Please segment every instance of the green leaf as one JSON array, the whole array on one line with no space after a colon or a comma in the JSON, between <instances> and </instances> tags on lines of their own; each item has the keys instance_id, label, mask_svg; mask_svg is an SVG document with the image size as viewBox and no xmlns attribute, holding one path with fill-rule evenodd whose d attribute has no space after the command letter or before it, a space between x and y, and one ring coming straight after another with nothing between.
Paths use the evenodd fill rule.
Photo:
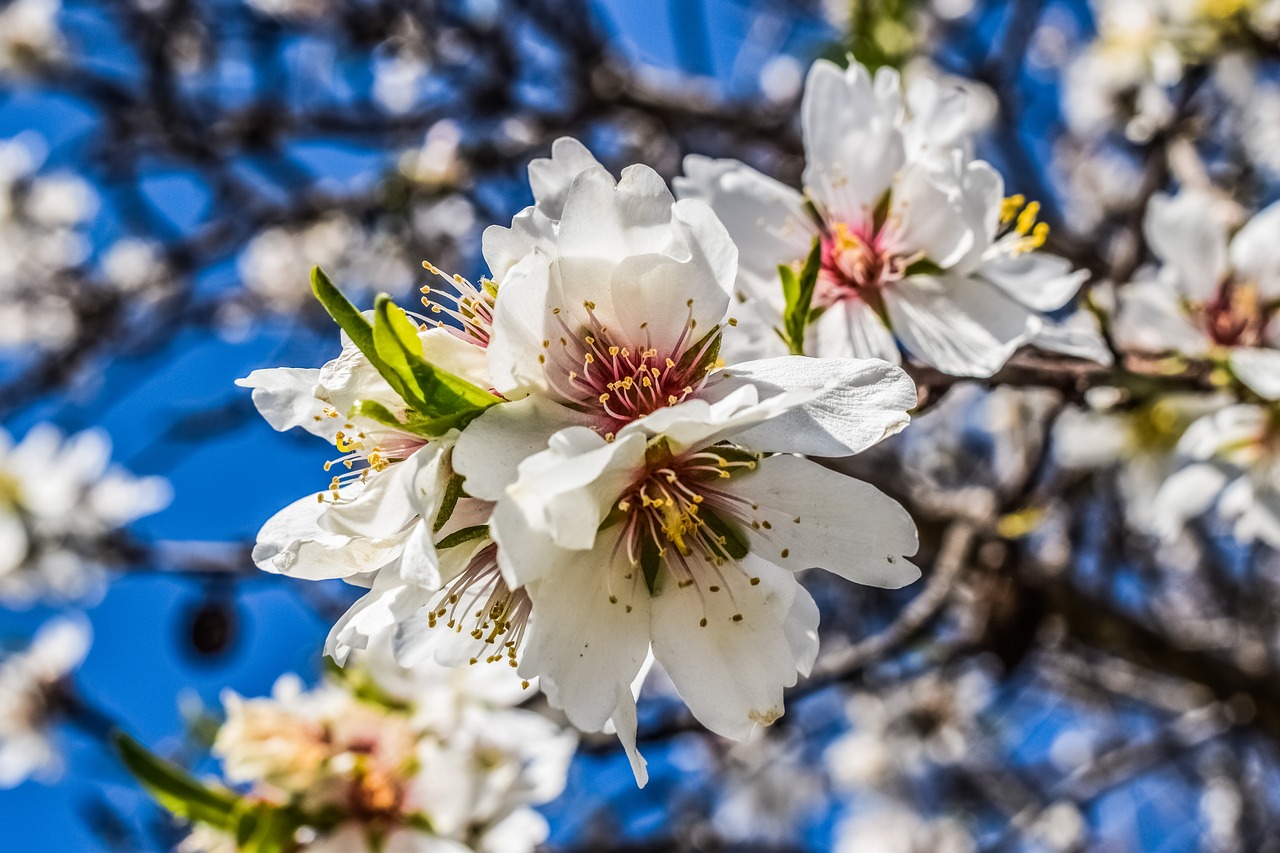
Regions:
<instances>
[{"instance_id":1,"label":"green leaf","mask_svg":"<svg viewBox=\"0 0 1280 853\"><path fill-rule=\"evenodd\" d=\"M489 535L489 527L485 525L477 525L457 530L442 539L436 544L437 550L445 550Z\"/></svg>"},{"instance_id":2,"label":"green leaf","mask_svg":"<svg viewBox=\"0 0 1280 853\"><path fill-rule=\"evenodd\" d=\"M238 846L240 853L285 853L293 848L293 842L296 830L305 823L294 810L276 807L266 803L259 803L250 811L244 814L237 835Z\"/></svg>"},{"instance_id":3,"label":"green leaf","mask_svg":"<svg viewBox=\"0 0 1280 853\"><path fill-rule=\"evenodd\" d=\"M785 303L782 335L793 355L803 355L804 338L810 315L813 297L821 267L821 237L815 237L809 254L799 274L789 265L779 265L779 271Z\"/></svg>"},{"instance_id":4,"label":"green leaf","mask_svg":"<svg viewBox=\"0 0 1280 853\"><path fill-rule=\"evenodd\" d=\"M114 747L128 771L159 804L174 815L191 822L204 824L227 833L235 833L240 819L241 800L233 791L219 786L206 785L175 764L156 756L135 740L122 732L116 731L111 738Z\"/></svg>"},{"instance_id":5,"label":"green leaf","mask_svg":"<svg viewBox=\"0 0 1280 853\"><path fill-rule=\"evenodd\" d=\"M313 293L334 321L351 339L358 348L377 365L376 353L374 343L373 328L367 319L341 292L332 282L319 266L313 266L311 273L311 285Z\"/></svg>"},{"instance_id":6,"label":"green leaf","mask_svg":"<svg viewBox=\"0 0 1280 853\"><path fill-rule=\"evenodd\" d=\"M380 294L375 301L374 341L378 358L386 364L388 371L384 376L409 404L427 418L450 422L473 418L485 409L501 401L496 396L456 375L433 366L424 359L417 327L401 308L395 306L388 296Z\"/></svg>"},{"instance_id":7,"label":"green leaf","mask_svg":"<svg viewBox=\"0 0 1280 853\"><path fill-rule=\"evenodd\" d=\"M445 493L433 524L432 533L438 533L452 516L457 503L463 492L464 477L455 473L451 476L446 485Z\"/></svg>"},{"instance_id":8,"label":"green leaf","mask_svg":"<svg viewBox=\"0 0 1280 853\"><path fill-rule=\"evenodd\" d=\"M382 404L371 400L360 400L353 407L349 415L366 418L401 431L413 433L426 438L433 438L440 435L437 422L431 419L422 418L410 410L407 419L402 420Z\"/></svg>"},{"instance_id":9,"label":"green leaf","mask_svg":"<svg viewBox=\"0 0 1280 853\"><path fill-rule=\"evenodd\" d=\"M749 553L749 544L737 526L723 519L713 511L704 508L698 516L714 534L721 538L721 546L727 556L735 560L741 560Z\"/></svg>"}]
</instances>

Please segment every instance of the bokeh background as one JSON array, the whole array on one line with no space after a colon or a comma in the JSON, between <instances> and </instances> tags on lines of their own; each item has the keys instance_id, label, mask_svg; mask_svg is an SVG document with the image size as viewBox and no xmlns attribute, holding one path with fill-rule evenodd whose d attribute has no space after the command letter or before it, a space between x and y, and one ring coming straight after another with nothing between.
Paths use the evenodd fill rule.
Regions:
<instances>
[{"instance_id":1,"label":"bokeh background","mask_svg":"<svg viewBox=\"0 0 1280 853\"><path fill-rule=\"evenodd\" d=\"M580 138L613 170L642 161L671 178L688 152L735 157L793 184L803 166L797 114L805 72L815 57L856 57L969 88L979 153L1003 171L1010 190L1041 201L1053 248L1104 281L1124 282L1145 259L1140 216L1151 193L1205 175L1248 207L1275 199L1280 168L1280 49L1256 2L1201 2L1209 33L1168 36L1124 16L1160 15L1154 2L661 0L0 0L0 419L15 438L40 423L106 432L119 465L170 481L173 502L101 545L106 581L69 601L47 595L0 609L0 635L21 646L53 613L82 609L93 625L93 645L74 683L85 708L57 728L66 770L56 784L31 781L0 792L1 849L17 851L167 851L182 834L125 774L101 736L104 719L193 768L211 770L203 739L223 688L260 696L286 671L317 678L324 635L358 590L259 574L247 557L257 527L279 507L326 482L327 448L307 436L272 432L232 381L261 366L317 366L336 352L337 332L309 297L307 270L316 262L358 300L383 290L405 299L428 281L421 261L477 279L481 231L531 203L524 167L562 134ZM1267 549L1234 547L1206 527L1171 552L1125 530L1112 478L1069 476L1052 463L1053 421L1075 392L1069 375L1050 389L958 387L865 465L865 475L907 501L922 524L926 582L896 594L810 578L823 610L824 643L845 659L827 677L800 687L769 737L735 747L697 730L659 680L640 709L653 782L637 791L621 751L607 739L583 744L565 794L548 808L554 850L828 850L841 841L863 851L1074 850L1269 850L1280 799L1280 699L1274 623L1278 563ZM858 645L913 605L925 615L881 647Z\"/></svg>"}]
</instances>

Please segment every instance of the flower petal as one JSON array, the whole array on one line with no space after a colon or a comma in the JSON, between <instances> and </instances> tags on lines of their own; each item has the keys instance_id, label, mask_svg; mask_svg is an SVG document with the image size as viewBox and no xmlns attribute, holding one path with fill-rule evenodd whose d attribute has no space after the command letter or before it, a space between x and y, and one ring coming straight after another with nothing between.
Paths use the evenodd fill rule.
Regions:
<instances>
[{"instance_id":1,"label":"flower petal","mask_svg":"<svg viewBox=\"0 0 1280 853\"><path fill-rule=\"evenodd\" d=\"M572 426L590 426L591 420L585 416L539 395L532 395L523 399L490 407L460 433L453 452L453 467L466 478L465 489L469 495L487 500L499 500L508 485L516 481L518 465L528 457L546 448L551 435L564 428Z\"/></svg>"},{"instance_id":2,"label":"flower petal","mask_svg":"<svg viewBox=\"0 0 1280 853\"><path fill-rule=\"evenodd\" d=\"M885 291L885 299L895 332L909 352L944 373L962 376L988 376L999 370L1018 347L1038 331L1041 322L1032 311L1010 299L991 285L968 278L915 276L901 281Z\"/></svg>"},{"instance_id":3,"label":"flower petal","mask_svg":"<svg viewBox=\"0 0 1280 853\"><path fill-rule=\"evenodd\" d=\"M1237 277L1258 287L1260 295L1269 300L1280 299L1280 201L1255 214L1240 230L1231 241L1230 248L1231 261Z\"/></svg>"},{"instance_id":4,"label":"flower petal","mask_svg":"<svg viewBox=\"0 0 1280 853\"><path fill-rule=\"evenodd\" d=\"M529 181L537 208L551 220L559 220L562 216L567 195L574 179L584 171L593 168L604 168L580 141L571 137L562 137L553 141L551 158L538 158L531 161L528 167Z\"/></svg>"},{"instance_id":5,"label":"flower petal","mask_svg":"<svg viewBox=\"0 0 1280 853\"><path fill-rule=\"evenodd\" d=\"M331 508L331 504L319 502L313 494L284 507L267 521L259 532L252 556L254 563L262 570L311 580L346 577L378 569L396 557L401 546L399 539L379 540L353 538L323 529L319 521Z\"/></svg>"},{"instance_id":6,"label":"flower petal","mask_svg":"<svg viewBox=\"0 0 1280 853\"><path fill-rule=\"evenodd\" d=\"M1269 400L1280 400L1280 351L1260 348L1236 348L1231 353L1229 359L1231 369L1240 380L1256 393Z\"/></svg>"},{"instance_id":7,"label":"flower petal","mask_svg":"<svg viewBox=\"0 0 1280 853\"><path fill-rule=\"evenodd\" d=\"M818 567L860 584L894 589L913 583L921 574L906 558L916 553L918 543L915 523L903 507L873 486L796 456L780 455L762 459L755 471L734 476L727 488L758 506L750 512L755 523L747 531L753 554L792 571Z\"/></svg>"},{"instance_id":8,"label":"flower petal","mask_svg":"<svg viewBox=\"0 0 1280 853\"><path fill-rule=\"evenodd\" d=\"M1216 201L1208 194L1192 191L1184 191L1173 197L1159 194L1151 198L1144 221L1144 233L1153 252L1176 271L1183 295L1201 301L1208 301L1216 295L1219 283L1227 271L1228 247L1225 223L1211 214Z\"/></svg>"},{"instance_id":9,"label":"flower petal","mask_svg":"<svg viewBox=\"0 0 1280 853\"><path fill-rule=\"evenodd\" d=\"M897 364L901 358L894 336L874 309L859 299L850 298L839 301L825 309L811 328L809 337L813 338L813 354L826 358L877 358Z\"/></svg>"},{"instance_id":10,"label":"flower petal","mask_svg":"<svg viewBox=\"0 0 1280 853\"><path fill-rule=\"evenodd\" d=\"M649 646L650 596L637 572L629 582L622 576L632 570L620 548L612 562L602 560L600 555L614 553L614 549L601 549L568 553L541 580L529 586L534 616L528 627L518 673L527 678L538 676L550 704L563 710L573 724L587 731L599 731L626 700L631 702L630 685L646 658Z\"/></svg>"},{"instance_id":11,"label":"flower petal","mask_svg":"<svg viewBox=\"0 0 1280 853\"><path fill-rule=\"evenodd\" d=\"M1176 291L1164 281L1147 280L1133 282L1117 290L1119 303L1113 327L1113 335L1118 346L1125 350L1156 354L1171 352L1193 357L1203 356L1211 348L1211 342L1205 332L1190 320Z\"/></svg>"},{"instance_id":12,"label":"flower petal","mask_svg":"<svg viewBox=\"0 0 1280 853\"><path fill-rule=\"evenodd\" d=\"M722 572L724 586L714 594L694 585L682 587L667 577L652 600L652 641L655 655L696 718L711 731L729 738L744 740L757 725L770 725L783 714L783 688L794 685L803 661L798 661L785 626L799 585L793 576L766 561L747 559L740 572L731 567ZM760 578L754 585L748 577Z\"/></svg>"},{"instance_id":13,"label":"flower petal","mask_svg":"<svg viewBox=\"0 0 1280 853\"><path fill-rule=\"evenodd\" d=\"M320 369L296 368L272 368L255 370L247 377L236 380L235 385L252 389L252 399L256 408L273 429L283 432L295 427L300 427L313 434L331 441L341 425L340 419L325 417L326 404L317 397L320 375Z\"/></svg>"},{"instance_id":14,"label":"flower petal","mask_svg":"<svg viewBox=\"0 0 1280 853\"><path fill-rule=\"evenodd\" d=\"M1059 309L1075 295L1090 273L1084 270L1075 271L1067 260L1053 255L1033 251L1016 254L1000 253L986 259L977 274L994 284L1015 300L1037 311L1053 311Z\"/></svg>"},{"instance_id":15,"label":"flower petal","mask_svg":"<svg viewBox=\"0 0 1280 853\"><path fill-rule=\"evenodd\" d=\"M744 446L761 451L795 453L817 456L841 456L859 453L889 436L901 431L911 421L907 411L917 405L916 385L899 366L872 359L816 359L799 356L788 356L737 364L713 374L704 393L718 396L745 384L754 385L763 399L799 388L817 392L817 396L773 418L737 434L733 439Z\"/></svg>"}]
</instances>

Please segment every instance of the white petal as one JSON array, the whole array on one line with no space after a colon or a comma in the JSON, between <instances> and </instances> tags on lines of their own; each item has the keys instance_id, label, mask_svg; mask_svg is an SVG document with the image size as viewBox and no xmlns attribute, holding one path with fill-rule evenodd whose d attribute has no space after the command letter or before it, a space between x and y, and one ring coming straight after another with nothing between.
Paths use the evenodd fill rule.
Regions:
<instances>
[{"instance_id":1,"label":"white petal","mask_svg":"<svg viewBox=\"0 0 1280 853\"><path fill-rule=\"evenodd\" d=\"M782 297L777 269L779 265L803 260L807 257L818 228L805 208L804 200L800 193L735 160L715 160L699 155L689 155L684 162L685 176L676 178L673 183L677 197L703 200L713 209L739 247L739 279L753 298L766 299L781 309Z\"/></svg>"},{"instance_id":2,"label":"white petal","mask_svg":"<svg viewBox=\"0 0 1280 853\"><path fill-rule=\"evenodd\" d=\"M762 459L755 471L734 476L726 488L758 505L750 514L758 524L746 530L753 554L792 571L818 567L860 584L897 589L913 582L921 576L919 570L904 558L915 554L918 546L916 525L903 507L871 485L799 457L783 455Z\"/></svg>"},{"instance_id":3,"label":"white petal","mask_svg":"<svg viewBox=\"0 0 1280 853\"><path fill-rule=\"evenodd\" d=\"M308 579L341 578L375 570L396 557L400 545L397 540L376 541L367 539L356 539L322 529L319 520L332 506L327 503L319 503L314 495L310 495L287 506L266 522L258 535L251 558L261 570Z\"/></svg>"},{"instance_id":4,"label":"white petal","mask_svg":"<svg viewBox=\"0 0 1280 853\"><path fill-rule=\"evenodd\" d=\"M839 221L859 221L868 218L906 159L902 132L894 125L901 105L894 99L901 94L885 91L876 92L865 68L854 62L845 72L826 60L817 60L810 69L802 104L802 125L807 165L804 174L804 185L822 207Z\"/></svg>"},{"instance_id":5,"label":"white petal","mask_svg":"<svg viewBox=\"0 0 1280 853\"><path fill-rule=\"evenodd\" d=\"M1101 333L1097 318L1090 312L1078 309L1062 321L1046 320L1043 326L1031 340L1031 344L1043 350L1059 353L1105 365L1114 364L1114 357Z\"/></svg>"},{"instance_id":6,"label":"white petal","mask_svg":"<svg viewBox=\"0 0 1280 853\"><path fill-rule=\"evenodd\" d=\"M809 676L819 651L819 639L818 630L820 614L817 604L803 585L797 584L793 601L786 618L784 629L789 647L800 676Z\"/></svg>"},{"instance_id":7,"label":"white petal","mask_svg":"<svg viewBox=\"0 0 1280 853\"><path fill-rule=\"evenodd\" d=\"M1257 286L1261 295L1267 299L1280 299L1280 202L1276 202L1255 215L1234 237L1230 246L1231 261L1238 278Z\"/></svg>"},{"instance_id":8,"label":"white petal","mask_svg":"<svg viewBox=\"0 0 1280 853\"><path fill-rule=\"evenodd\" d=\"M1228 246L1225 224L1211 213L1216 202L1211 196L1193 191L1184 191L1177 196L1156 195L1150 201L1144 222L1144 233L1154 253L1177 271L1183 294L1193 299L1207 301L1216 295L1219 284L1227 269Z\"/></svg>"},{"instance_id":9,"label":"white petal","mask_svg":"<svg viewBox=\"0 0 1280 853\"><path fill-rule=\"evenodd\" d=\"M897 174L893 189L891 216L897 219L895 242L901 245L906 253L922 251L927 259L944 268L954 266L975 246L978 223L972 220L956 185L949 185L937 173L920 164L912 164Z\"/></svg>"},{"instance_id":10,"label":"white petal","mask_svg":"<svg viewBox=\"0 0 1280 853\"><path fill-rule=\"evenodd\" d=\"M553 142L551 158L539 158L531 161L528 168L529 180L537 208L553 221L561 218L569 189L574 179L582 172L592 168L602 168L600 163L580 141L571 137L561 137Z\"/></svg>"},{"instance_id":11,"label":"white petal","mask_svg":"<svg viewBox=\"0 0 1280 853\"><path fill-rule=\"evenodd\" d=\"M874 309L859 299L850 298L839 301L824 310L813 325L810 335L814 340L813 354L826 358L854 357L859 358L877 358L897 364L900 360L900 354L894 336Z\"/></svg>"},{"instance_id":12,"label":"white petal","mask_svg":"<svg viewBox=\"0 0 1280 853\"><path fill-rule=\"evenodd\" d=\"M583 427L573 427L554 434L545 450L521 462L516 483L509 486L494 508L491 529L500 546L500 561L516 587L531 582L555 567L556 549L590 549L595 543L599 526L643 463L645 440L642 434L621 435L612 443Z\"/></svg>"},{"instance_id":13,"label":"white petal","mask_svg":"<svg viewBox=\"0 0 1280 853\"><path fill-rule=\"evenodd\" d=\"M999 287L1015 300L1037 311L1054 311L1066 304L1077 292L1089 275L1085 270L1073 271L1070 262L1057 256L1036 252L1025 252L1014 255L1002 252L986 259L977 274Z\"/></svg>"},{"instance_id":14,"label":"white petal","mask_svg":"<svg viewBox=\"0 0 1280 853\"><path fill-rule=\"evenodd\" d=\"M818 392L816 397L780 415L738 434L734 440L749 448L769 452L784 452L818 456L840 456L858 453L905 428L910 419L907 411L917 405L916 385L902 369L886 362L872 359L816 359L799 356L788 356L733 365L712 375L704 393L717 397L746 383L754 385L763 399L800 387Z\"/></svg>"},{"instance_id":15,"label":"white petal","mask_svg":"<svg viewBox=\"0 0 1280 853\"><path fill-rule=\"evenodd\" d=\"M1227 406L1200 418L1191 424L1183 434L1176 448L1179 456L1199 460L1208 460L1221 455L1228 459L1239 458L1239 453L1246 453L1243 467L1247 467L1252 460L1247 451L1258 444L1267 433L1269 416L1265 409L1258 406L1239 404Z\"/></svg>"},{"instance_id":16,"label":"white petal","mask_svg":"<svg viewBox=\"0 0 1280 853\"><path fill-rule=\"evenodd\" d=\"M1011 300L1000 291L984 282L958 277L933 278L918 276L903 280L885 291L885 299L895 332L909 352L944 373L962 376L988 376L999 370L1018 347L1038 331L1041 322L1029 309Z\"/></svg>"},{"instance_id":17,"label":"white petal","mask_svg":"<svg viewBox=\"0 0 1280 853\"><path fill-rule=\"evenodd\" d=\"M613 563L601 558L614 552L610 547L591 551L572 552L539 582L529 586L534 616L528 628L518 672L525 677L538 676L550 704L563 710L576 727L591 731L599 731L625 701L631 701L630 685L646 658L649 644L650 597L642 579L625 562L625 554L618 554ZM621 575L632 571L633 580L625 581Z\"/></svg>"},{"instance_id":18,"label":"white petal","mask_svg":"<svg viewBox=\"0 0 1280 853\"><path fill-rule=\"evenodd\" d=\"M770 725L783 714L783 688L795 685L802 662L797 660L785 626L799 584L789 573L764 561L748 560L741 571L731 568L723 572L723 587L715 594L695 585L682 588L668 577L652 600L652 638L654 653L696 718L712 732L734 739L745 739L757 725ZM747 572L761 581L751 585Z\"/></svg>"},{"instance_id":19,"label":"white petal","mask_svg":"<svg viewBox=\"0 0 1280 853\"><path fill-rule=\"evenodd\" d=\"M603 168L589 168L575 177L567 195L560 225L558 246L561 255L612 260L633 255L662 253L670 246L672 213L675 200L660 176L647 166L637 165L628 167L618 184Z\"/></svg>"},{"instance_id":20,"label":"white petal","mask_svg":"<svg viewBox=\"0 0 1280 853\"><path fill-rule=\"evenodd\" d=\"M555 340L558 335L550 332L548 305L554 305L558 291L553 286L550 260L541 253L532 253L512 267L499 290L495 303L491 337L487 350L490 378L494 388L502 395L511 398L533 391L549 392L547 380L537 358L543 351L542 340Z\"/></svg>"},{"instance_id":21,"label":"white petal","mask_svg":"<svg viewBox=\"0 0 1280 853\"><path fill-rule=\"evenodd\" d=\"M1155 520L1155 533L1167 540L1177 536L1187 521L1206 512L1214 503L1229 480L1229 474L1221 467L1211 463L1196 463L1184 467L1167 478L1153 501L1151 517Z\"/></svg>"},{"instance_id":22,"label":"white petal","mask_svg":"<svg viewBox=\"0 0 1280 853\"><path fill-rule=\"evenodd\" d=\"M420 333L423 351L423 356L426 361L484 389L490 388L489 372L486 357L486 349L460 337L450 329L438 327Z\"/></svg>"},{"instance_id":23,"label":"white petal","mask_svg":"<svg viewBox=\"0 0 1280 853\"><path fill-rule=\"evenodd\" d=\"M1113 335L1118 346L1125 350L1157 354L1171 352L1193 357L1201 356L1208 352L1212 344L1205 332L1193 323L1184 309L1178 294L1169 284L1161 281L1135 281L1118 290L1119 305L1113 326Z\"/></svg>"},{"instance_id":24,"label":"white petal","mask_svg":"<svg viewBox=\"0 0 1280 853\"><path fill-rule=\"evenodd\" d=\"M805 388L791 388L760 401L755 384L745 383L718 398L708 400L694 398L658 410L649 416L626 425L618 437L640 433L650 437L663 436L674 454L699 449L732 437L755 425L763 423L813 399L819 392Z\"/></svg>"},{"instance_id":25,"label":"white petal","mask_svg":"<svg viewBox=\"0 0 1280 853\"><path fill-rule=\"evenodd\" d=\"M370 639L413 616L424 609L431 598L432 592L416 585L405 583L396 570L388 568L379 572L368 592L355 602L333 626L326 641L325 653L340 665L345 665L352 649L364 649L368 647Z\"/></svg>"},{"instance_id":26,"label":"white petal","mask_svg":"<svg viewBox=\"0 0 1280 853\"><path fill-rule=\"evenodd\" d=\"M630 687L619 686L616 707L610 721L626 753L638 786L642 789L648 782L647 762L639 752L637 745L637 716L636 699Z\"/></svg>"},{"instance_id":27,"label":"white petal","mask_svg":"<svg viewBox=\"0 0 1280 853\"><path fill-rule=\"evenodd\" d=\"M20 568L27 559L29 542L25 524L15 515L5 512L0 515L0 578Z\"/></svg>"},{"instance_id":28,"label":"white petal","mask_svg":"<svg viewBox=\"0 0 1280 853\"><path fill-rule=\"evenodd\" d=\"M1280 351L1260 348L1236 348L1230 353L1230 367L1237 377L1256 393L1269 400L1280 400ZM1280 242L1280 233L1274 239Z\"/></svg>"},{"instance_id":29,"label":"white petal","mask_svg":"<svg viewBox=\"0 0 1280 853\"><path fill-rule=\"evenodd\" d=\"M453 467L466 478L465 489L469 495L487 500L499 500L508 485L517 480L517 468L524 459L546 448L550 436L561 429L571 426L588 426L592 421L583 415L539 395L532 395L523 399L491 407L462 431L453 452Z\"/></svg>"},{"instance_id":30,"label":"white petal","mask_svg":"<svg viewBox=\"0 0 1280 853\"><path fill-rule=\"evenodd\" d=\"M328 511L319 520L320 525L331 532L348 536L384 539L400 534L409 522L419 515L414 498L414 484L422 467L434 469L440 465L441 449L432 443L407 459L379 472L372 472L366 481L364 489L352 500L331 504Z\"/></svg>"},{"instance_id":31,"label":"white petal","mask_svg":"<svg viewBox=\"0 0 1280 853\"><path fill-rule=\"evenodd\" d=\"M282 432L295 427L300 427L320 437L332 440L337 429L341 428L340 419L327 418L324 414L326 404L317 398L320 370L300 368L272 368L253 371L248 377L236 380L236 385L252 389L252 399L260 414L275 429Z\"/></svg>"},{"instance_id":32,"label":"white petal","mask_svg":"<svg viewBox=\"0 0 1280 853\"><path fill-rule=\"evenodd\" d=\"M537 250L548 252L554 251L556 232L555 223L535 207L528 207L513 218L510 228L491 224L482 234L482 253L489 267L492 279L503 285L511 269L525 257Z\"/></svg>"}]
</instances>

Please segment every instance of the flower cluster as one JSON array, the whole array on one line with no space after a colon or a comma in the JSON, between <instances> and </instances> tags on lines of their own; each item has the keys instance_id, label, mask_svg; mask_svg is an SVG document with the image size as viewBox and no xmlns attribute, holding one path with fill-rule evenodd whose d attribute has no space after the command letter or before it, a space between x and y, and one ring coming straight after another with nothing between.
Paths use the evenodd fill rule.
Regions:
<instances>
[{"instance_id":1,"label":"flower cluster","mask_svg":"<svg viewBox=\"0 0 1280 853\"><path fill-rule=\"evenodd\" d=\"M0 788L11 788L30 778L49 780L58 778L62 768L61 756L52 737L52 726L64 712L69 692L67 682L83 661L89 649L91 636L87 621L80 617L64 616L42 626L28 647L0 659Z\"/></svg>"},{"instance_id":2,"label":"flower cluster","mask_svg":"<svg viewBox=\"0 0 1280 853\"><path fill-rule=\"evenodd\" d=\"M914 580L915 525L900 506L872 487L798 455L849 456L904 428L915 399L914 385L899 368L879 359L781 357L726 364L719 352L738 331L731 309L738 249L710 208L696 200L677 201L652 169L633 165L617 181L577 142L561 139L550 158L529 167L536 204L484 237L491 277L475 285L455 275L412 317L381 297L370 321L317 272L314 289L347 334L343 354L318 370L259 370L244 381L267 420L279 430L300 426L337 445L330 488L285 508L264 527L253 557L266 570L309 578L342 577L371 589L334 628L328 650L339 660L390 628L402 662L510 663L584 730L616 727L643 782L644 763L635 752L635 692L651 659L659 660L696 716L713 731L739 739L782 715L782 692L813 664L818 610L793 573L819 566L856 582L895 588Z\"/></svg>"},{"instance_id":3,"label":"flower cluster","mask_svg":"<svg viewBox=\"0 0 1280 853\"><path fill-rule=\"evenodd\" d=\"M546 822L531 806L551 800L561 792L577 739L540 715L514 707L524 695L517 676L501 668L443 669L431 662L409 670L391 661L389 636L356 664L327 675L318 686L307 690L295 676L278 679L270 697L247 699L230 692L224 696L226 717L212 746L228 782L247 789L241 810L263 805L275 809L291 823L292 851L431 851L435 853L530 851L547 836ZM225 829L206 824L198 825L180 848L191 853L219 853L239 849Z\"/></svg>"},{"instance_id":4,"label":"flower cluster","mask_svg":"<svg viewBox=\"0 0 1280 853\"><path fill-rule=\"evenodd\" d=\"M786 350L786 343L774 333L788 307L787 288L779 285L778 266L800 265L809 256L820 266L807 323L790 343L818 355L870 357L900 361L900 349L946 374L987 377L1001 368L1017 348L1027 343L1103 361L1109 357L1094 329L1055 324L1045 315L1068 304L1086 276L1061 258L1042 252L1050 227L1038 220L1039 204L1017 195L1005 198L1003 179L990 164L973 158L965 93L923 76L904 90L896 71L885 67L872 76L856 62L844 71L824 60L811 68L802 107L806 164L802 194L736 161L689 157L676 187L682 197L707 200L726 225L742 252L737 288L750 336L740 337L740 353L767 354Z\"/></svg>"},{"instance_id":5,"label":"flower cluster","mask_svg":"<svg viewBox=\"0 0 1280 853\"><path fill-rule=\"evenodd\" d=\"M110 464L110 443L100 432L85 432L65 439L55 427L42 425L33 428L16 445L8 434L0 429L0 600L11 605L42 599L70 599L85 596L95 590L99 580L98 567L108 555L113 539L126 524L163 508L171 498L168 483L159 477L138 477Z\"/></svg>"}]
</instances>

